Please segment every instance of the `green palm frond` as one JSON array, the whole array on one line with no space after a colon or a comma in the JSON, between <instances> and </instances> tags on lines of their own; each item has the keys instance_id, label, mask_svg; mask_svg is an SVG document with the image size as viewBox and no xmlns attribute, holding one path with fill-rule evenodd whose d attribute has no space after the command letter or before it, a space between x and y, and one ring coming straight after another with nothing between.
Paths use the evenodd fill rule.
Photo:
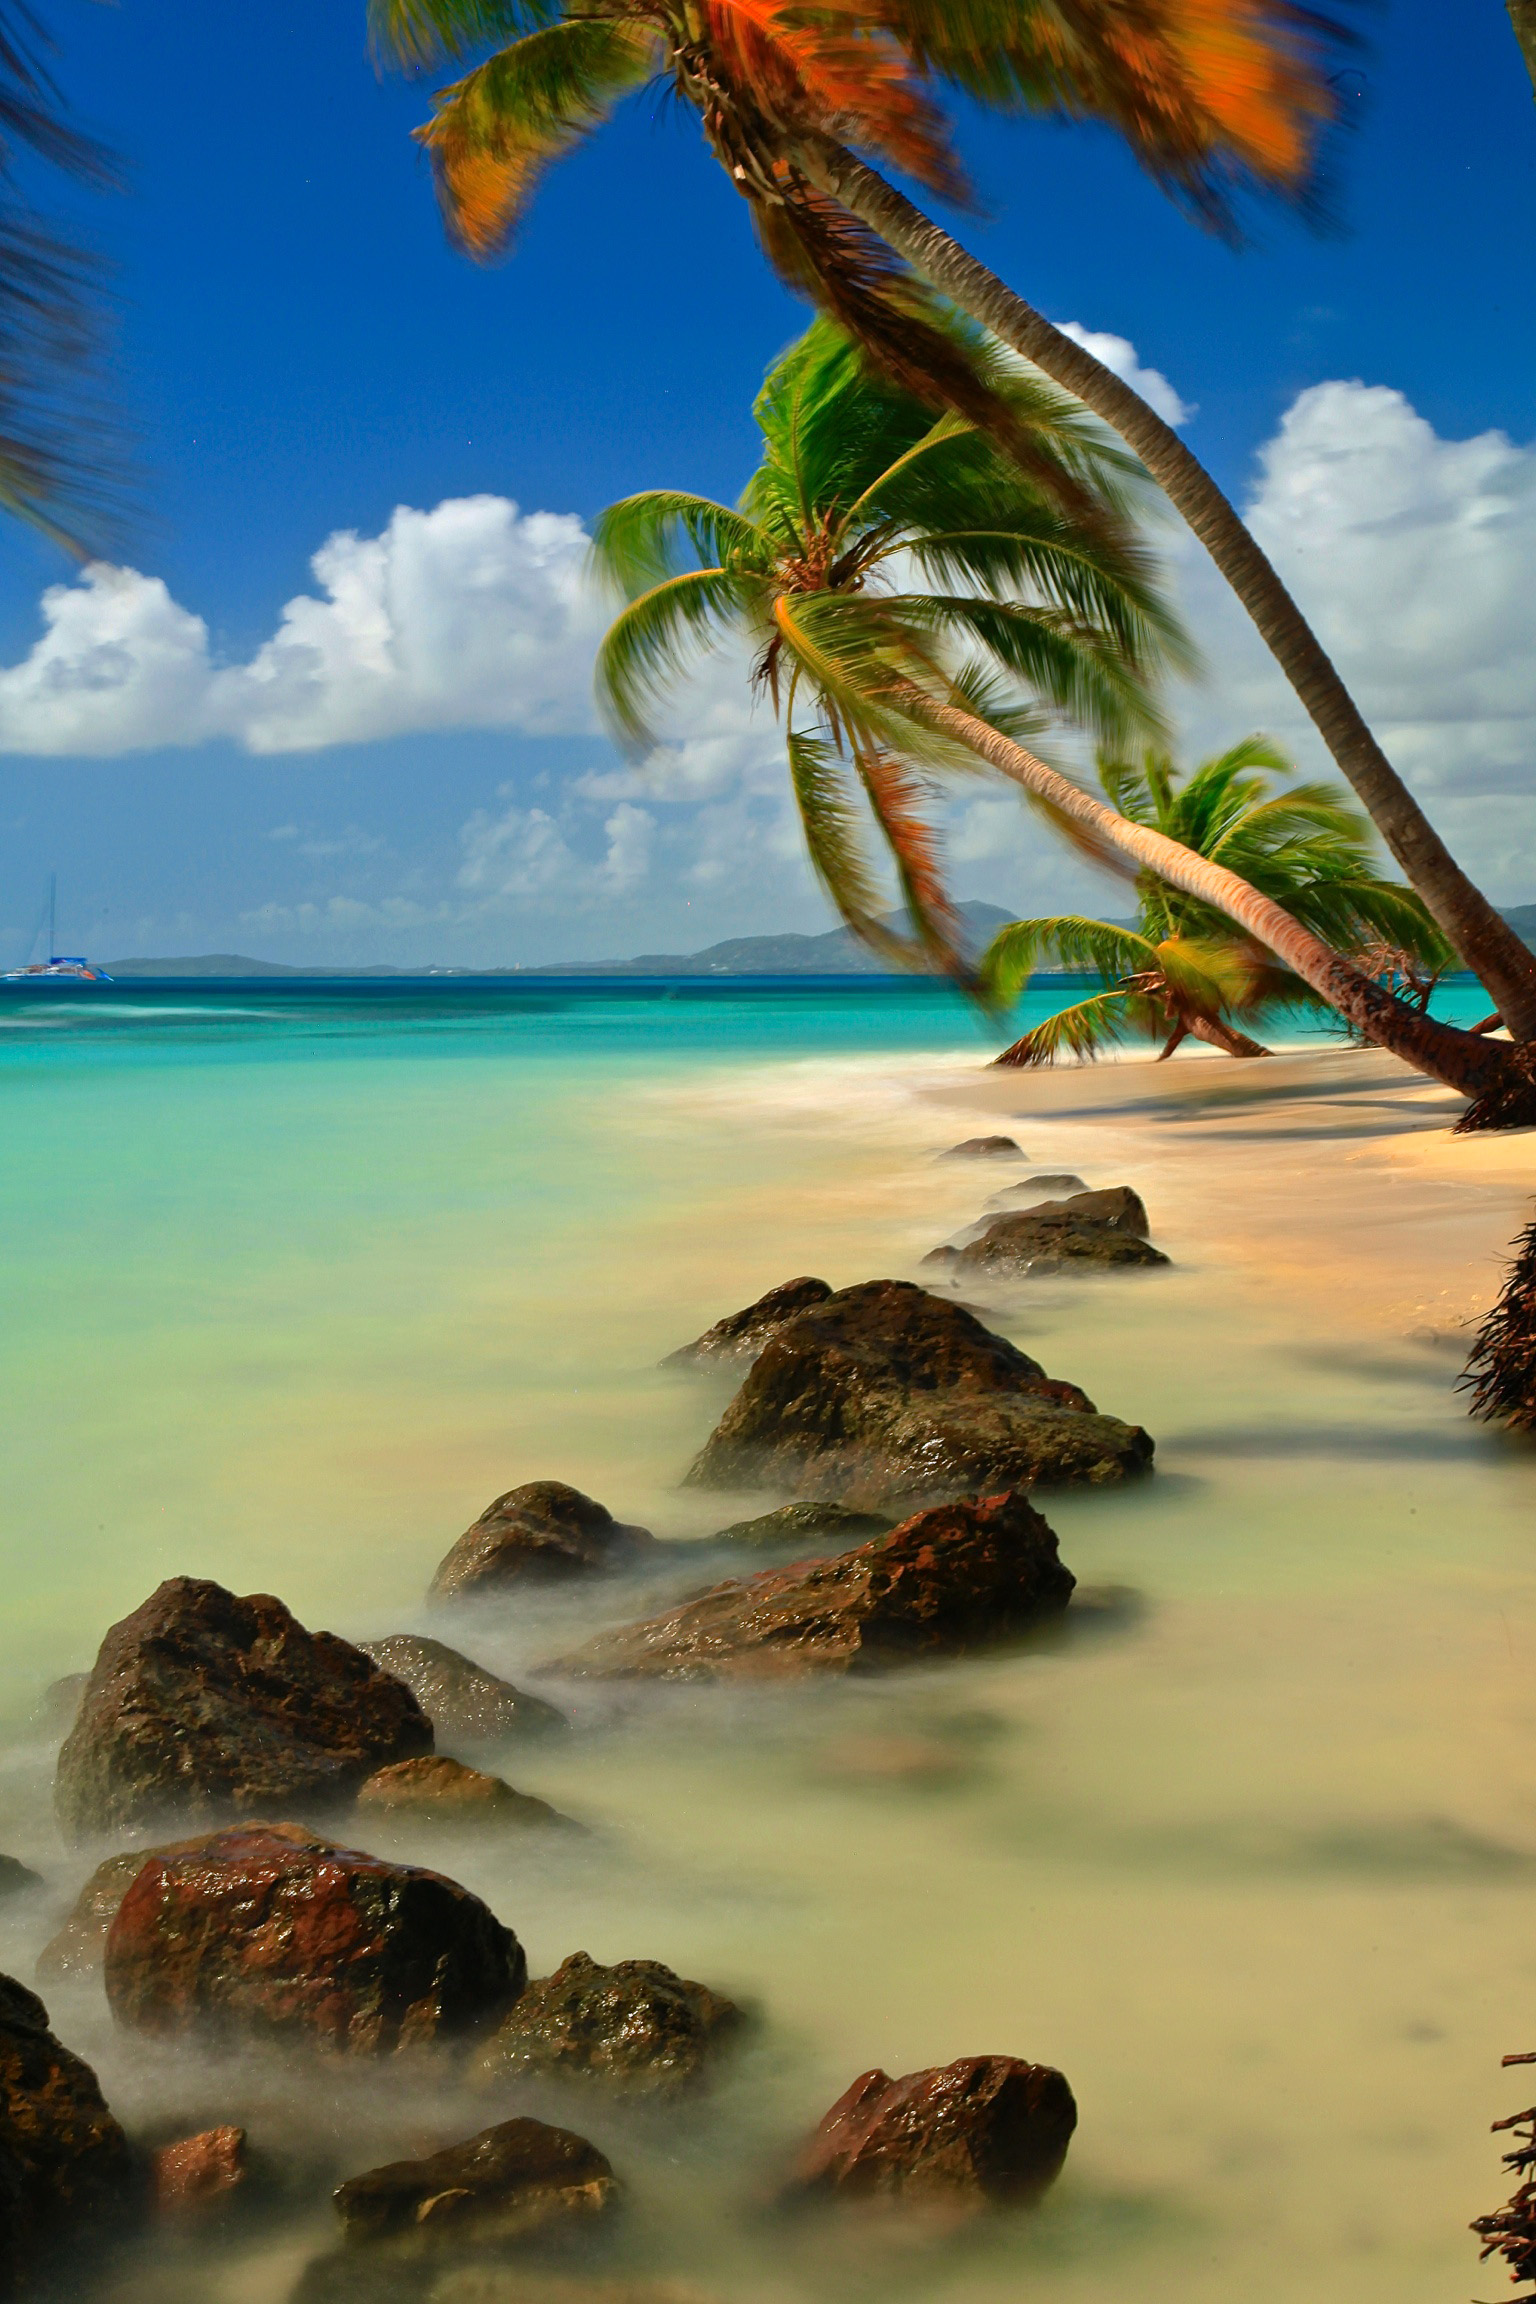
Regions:
<instances>
[{"instance_id":1,"label":"green palm frond","mask_svg":"<svg viewBox=\"0 0 1536 2304\"><path fill-rule=\"evenodd\" d=\"M773 541L761 528L734 509L688 492L654 489L623 499L604 510L593 524L591 561L600 578L629 599L683 571L685 546L702 565L768 571L773 560Z\"/></svg>"},{"instance_id":2,"label":"green palm frond","mask_svg":"<svg viewBox=\"0 0 1536 2304\"><path fill-rule=\"evenodd\" d=\"M1107 984L1156 968L1157 949L1146 937L1082 915L1060 915L1013 922L996 932L978 963L978 977L992 1003L1001 1007L1012 1005L1040 967L1051 959L1070 972L1096 974Z\"/></svg>"},{"instance_id":3,"label":"green palm frond","mask_svg":"<svg viewBox=\"0 0 1536 2304\"><path fill-rule=\"evenodd\" d=\"M1251 947L1230 936L1219 941L1176 936L1162 940L1154 947L1156 970L1177 1007L1199 1014L1218 1015L1228 1011L1241 1012L1252 997L1264 963Z\"/></svg>"},{"instance_id":4,"label":"green palm frond","mask_svg":"<svg viewBox=\"0 0 1536 2304\"><path fill-rule=\"evenodd\" d=\"M1156 1037L1167 1030L1167 1019L1151 1000L1133 993L1109 991L1055 1012L1010 1047L997 1061L1011 1067L1046 1067L1068 1056L1090 1063L1107 1050L1135 1038Z\"/></svg>"},{"instance_id":5,"label":"green palm frond","mask_svg":"<svg viewBox=\"0 0 1536 2304\"><path fill-rule=\"evenodd\" d=\"M655 743L651 717L662 698L722 631L746 621L754 604L742 580L723 569L694 570L669 579L631 603L611 625L597 654L596 683L600 705L620 742L629 750L647 750Z\"/></svg>"},{"instance_id":6,"label":"green palm frond","mask_svg":"<svg viewBox=\"0 0 1536 2304\"><path fill-rule=\"evenodd\" d=\"M877 915L884 899L861 839L865 816L846 757L825 733L788 728L786 746L793 791L814 872L847 925L869 947L904 964L899 944Z\"/></svg>"},{"instance_id":7,"label":"green palm frond","mask_svg":"<svg viewBox=\"0 0 1536 2304\"><path fill-rule=\"evenodd\" d=\"M370 44L376 58L409 71L425 70L494 43L501 44L551 20L556 8L539 0L370 0L368 15Z\"/></svg>"}]
</instances>

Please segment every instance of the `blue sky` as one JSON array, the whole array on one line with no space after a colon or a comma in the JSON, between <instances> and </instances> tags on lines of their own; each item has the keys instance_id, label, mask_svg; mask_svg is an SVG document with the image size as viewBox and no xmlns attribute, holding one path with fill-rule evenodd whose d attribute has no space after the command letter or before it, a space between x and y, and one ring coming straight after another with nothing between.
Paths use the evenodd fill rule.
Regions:
<instances>
[{"instance_id":1,"label":"blue sky","mask_svg":"<svg viewBox=\"0 0 1536 2304\"><path fill-rule=\"evenodd\" d=\"M753 454L748 406L765 361L799 326L686 113L641 101L550 178L512 260L482 272L447 249L409 132L426 92L372 74L359 0L277 0L260 16L154 0L48 0L62 80L79 116L119 147L131 175L125 196L75 204L116 267L121 310L112 389L137 437L145 506L121 558L163 588L79 595L69 648L111 648L140 684L112 716L50 718L59 664L34 658L44 589L73 579L41 545L7 531L0 568L0 939L24 944L47 870L59 869L71 947L114 952L237 949L296 959L514 961L696 945L718 934L824 922L798 861L767 732L747 730L722 675L647 783L618 768L584 702L585 619L537 588L568 586L582 522L613 496L660 481L734 495ZM1536 898L1536 838L1525 833L1536 706L1525 640L1536 557L1532 406L1536 115L1500 0L1445 6L1402 0L1364 18L1373 45L1345 86L1352 126L1333 151L1340 231L1321 240L1281 214L1256 217L1259 244L1238 255L1200 236L1098 132L966 118L961 138L988 213L963 229L990 262L1055 317L1126 338L1194 410L1186 435L1254 514L1436 813L1504 900ZM330 563L336 583L406 588L445 654L405 703L345 696L278 726L224 675L257 659L295 596L335 604L309 563L337 531L362 540ZM1193 736L1236 734L1254 719L1302 735L1193 555L1179 563L1214 676L1187 704ZM1081 887L1006 802L987 799L954 826L961 889L1030 907ZM508 619L504 679L495 628L436 616L470 565L493 568L491 608ZM435 510L471 498L511 500L467 520Z\"/></svg>"}]
</instances>

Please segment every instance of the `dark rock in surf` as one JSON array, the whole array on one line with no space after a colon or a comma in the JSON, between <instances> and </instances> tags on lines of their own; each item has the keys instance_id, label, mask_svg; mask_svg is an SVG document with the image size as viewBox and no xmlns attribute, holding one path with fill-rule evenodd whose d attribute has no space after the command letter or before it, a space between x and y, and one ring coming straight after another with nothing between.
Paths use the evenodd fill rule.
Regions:
<instances>
[{"instance_id":1,"label":"dark rock in surf","mask_svg":"<svg viewBox=\"0 0 1536 2304\"><path fill-rule=\"evenodd\" d=\"M652 1960L626 1960L605 1967L581 1951L567 1958L552 1976L531 1983L474 2062L474 2078L486 2086L535 2078L596 2080L629 2094L666 2095L686 2090L698 2084L714 2056L738 2034L746 2021L742 2009L723 1997Z\"/></svg>"},{"instance_id":2,"label":"dark rock in surf","mask_svg":"<svg viewBox=\"0 0 1536 2304\"><path fill-rule=\"evenodd\" d=\"M215 1583L180 1576L165 1582L141 1607L106 1634L76 1721L59 1753L54 1800L60 1824L75 1839L180 1817L192 1822L344 1800L379 1766L432 1749L432 1727L410 1691L356 1648L328 1633L310 1633L271 1595L236 1596Z\"/></svg>"},{"instance_id":3,"label":"dark rock in surf","mask_svg":"<svg viewBox=\"0 0 1536 2304\"><path fill-rule=\"evenodd\" d=\"M953 1496L1035 1484L1115 1481L1148 1470L1154 1447L1146 1432L1098 1412L1077 1386L1049 1378L1039 1364L965 1310L909 1283L877 1280L840 1292L783 1328L757 1360L686 1477L702 1487L772 1486L810 1497L875 1507L889 1499Z\"/></svg>"},{"instance_id":4,"label":"dark rock in surf","mask_svg":"<svg viewBox=\"0 0 1536 2304\"><path fill-rule=\"evenodd\" d=\"M409 1688L430 1721L437 1736L452 1743L487 1743L540 1735L567 1727L565 1717L553 1706L503 1680L438 1640L412 1634L398 1634L356 1645L378 1665Z\"/></svg>"},{"instance_id":5,"label":"dark rock in surf","mask_svg":"<svg viewBox=\"0 0 1536 2304\"><path fill-rule=\"evenodd\" d=\"M888 1533L828 1562L803 1562L725 1583L655 1618L605 1632L546 1669L573 1677L694 1679L785 1677L847 1672L962 1654L1065 1608L1076 1581L1060 1561L1055 1534L1021 1494L1008 1493L929 1508Z\"/></svg>"},{"instance_id":6,"label":"dark rock in surf","mask_svg":"<svg viewBox=\"0 0 1536 2304\"><path fill-rule=\"evenodd\" d=\"M896 2198L933 2207L970 2210L1027 2202L1047 2189L1062 2167L1078 2116L1069 2085L1060 2071L1007 2056L967 2058L893 2080L880 2069L863 2073L830 2109L798 2159L785 2192L788 2200Z\"/></svg>"},{"instance_id":7,"label":"dark rock in surf","mask_svg":"<svg viewBox=\"0 0 1536 2304\"><path fill-rule=\"evenodd\" d=\"M246 2186L250 2175L245 2128L227 2124L162 2146L151 2155L150 2174L152 2196L157 2213L174 2218L204 2212L225 2202Z\"/></svg>"},{"instance_id":8,"label":"dark rock in surf","mask_svg":"<svg viewBox=\"0 0 1536 2304\"><path fill-rule=\"evenodd\" d=\"M0 1854L0 1900L45 1886L42 1876L11 1856Z\"/></svg>"},{"instance_id":9,"label":"dark rock in surf","mask_svg":"<svg viewBox=\"0 0 1536 2304\"><path fill-rule=\"evenodd\" d=\"M1090 1189L1083 1180L1069 1172L1039 1174L998 1192L987 1205L994 1208L1037 1204L1042 1201L1085 1193Z\"/></svg>"},{"instance_id":10,"label":"dark rock in surf","mask_svg":"<svg viewBox=\"0 0 1536 2304\"><path fill-rule=\"evenodd\" d=\"M31 2278L54 2252L110 2231L126 2219L138 2202L137 2173L126 2137L107 2106L93 2070L54 2036L42 2001L15 1980L0 1975L0 2294L10 2295Z\"/></svg>"},{"instance_id":11,"label":"dark rock in surf","mask_svg":"<svg viewBox=\"0 0 1536 2304\"><path fill-rule=\"evenodd\" d=\"M849 1542L884 1533L895 1524L888 1515L857 1510L834 1502L795 1502L746 1521L735 1523L714 1533L706 1542L713 1545L735 1545L752 1548L766 1548L812 1541Z\"/></svg>"},{"instance_id":12,"label":"dark rock in surf","mask_svg":"<svg viewBox=\"0 0 1536 2304\"><path fill-rule=\"evenodd\" d=\"M943 1159L964 1159L1005 1157L1022 1159L1026 1156L1015 1140L1008 1136L995 1135L964 1140L939 1155Z\"/></svg>"},{"instance_id":13,"label":"dark rock in surf","mask_svg":"<svg viewBox=\"0 0 1536 2304\"><path fill-rule=\"evenodd\" d=\"M525 1586L554 1583L634 1565L655 1548L655 1538L645 1528L618 1523L604 1506L562 1482L536 1480L497 1497L449 1551L434 1576L428 1596L433 1602L494 1596Z\"/></svg>"},{"instance_id":14,"label":"dark rock in surf","mask_svg":"<svg viewBox=\"0 0 1536 2304\"><path fill-rule=\"evenodd\" d=\"M394 1764L370 1777L358 1791L357 1808L361 1819L479 1827L581 1830L579 1826L540 1798L520 1792L500 1778L469 1767L444 1755L435 1754Z\"/></svg>"},{"instance_id":15,"label":"dark rock in surf","mask_svg":"<svg viewBox=\"0 0 1536 2304\"><path fill-rule=\"evenodd\" d=\"M942 1262L956 1282L1016 1279L1082 1265L1104 1268L1168 1265L1169 1259L1149 1243L1147 1214L1139 1196L1126 1187L1077 1194L1061 1201L1045 1201L1030 1209L994 1216L963 1244L935 1252L926 1262Z\"/></svg>"},{"instance_id":16,"label":"dark rock in surf","mask_svg":"<svg viewBox=\"0 0 1536 2304\"><path fill-rule=\"evenodd\" d=\"M297 2041L335 2053L375 2055L447 2041L494 2021L510 2007L526 1981L526 1961L516 1939L475 1895L439 1873L382 1860L285 1826L257 1825L216 1834L196 1852L150 1858L132 1881L106 1935L105 1987L114 2015L126 2028L162 2039Z\"/></svg>"},{"instance_id":17,"label":"dark rock in surf","mask_svg":"<svg viewBox=\"0 0 1536 2304\"><path fill-rule=\"evenodd\" d=\"M512 2119L427 2157L389 2164L348 2180L335 2191L334 2202L349 2243L400 2243L435 2252L441 2245L519 2242L594 2220L616 2204L619 2188L609 2160L583 2137L531 2118Z\"/></svg>"},{"instance_id":18,"label":"dark rock in surf","mask_svg":"<svg viewBox=\"0 0 1536 2304\"><path fill-rule=\"evenodd\" d=\"M48 1982L94 1975L101 1967L107 1933L133 1880L151 1858L196 1853L220 1836L214 1832L156 1846L133 1849L108 1857L91 1873L68 1916L37 1958L36 1971L40 1979ZM295 1824L282 1827L288 1836L321 1846L319 1839Z\"/></svg>"},{"instance_id":19,"label":"dark rock in surf","mask_svg":"<svg viewBox=\"0 0 1536 2304\"><path fill-rule=\"evenodd\" d=\"M721 1319L690 1344L671 1353L660 1364L664 1367L744 1367L757 1357L769 1339L791 1319L827 1300L833 1292L829 1284L815 1277L801 1277L780 1284L743 1309Z\"/></svg>"}]
</instances>

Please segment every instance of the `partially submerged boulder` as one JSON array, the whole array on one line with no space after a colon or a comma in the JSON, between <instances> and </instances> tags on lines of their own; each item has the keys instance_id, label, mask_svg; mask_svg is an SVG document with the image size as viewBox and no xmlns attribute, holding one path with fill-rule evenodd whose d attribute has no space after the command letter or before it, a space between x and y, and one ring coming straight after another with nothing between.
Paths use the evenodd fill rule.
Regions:
<instances>
[{"instance_id":1,"label":"partially submerged boulder","mask_svg":"<svg viewBox=\"0 0 1536 2304\"><path fill-rule=\"evenodd\" d=\"M886 1532L894 1524L889 1515L858 1510L830 1501L791 1503L746 1521L734 1523L706 1539L710 1544L762 1548L809 1541L847 1543Z\"/></svg>"},{"instance_id":2,"label":"partially submerged boulder","mask_svg":"<svg viewBox=\"0 0 1536 2304\"><path fill-rule=\"evenodd\" d=\"M357 1808L362 1817L463 1826L581 1829L547 1802L517 1790L500 1778L472 1768L447 1756L434 1754L392 1765L370 1777L358 1791Z\"/></svg>"},{"instance_id":3,"label":"partially submerged boulder","mask_svg":"<svg viewBox=\"0 0 1536 2304\"><path fill-rule=\"evenodd\" d=\"M662 1367L745 1367L759 1354L769 1339L789 1320L827 1300L834 1293L828 1283L816 1277L799 1277L780 1284L750 1305L721 1319L694 1341L666 1356Z\"/></svg>"},{"instance_id":4,"label":"partially submerged boulder","mask_svg":"<svg viewBox=\"0 0 1536 2304\"><path fill-rule=\"evenodd\" d=\"M1084 1191L1060 1200L1046 1200L1030 1208L997 1215L982 1224L961 1244L936 1250L923 1262L943 1264L954 1283L1018 1279L1077 1266L1106 1268L1167 1265L1170 1259L1149 1243L1147 1212L1138 1195L1127 1186L1098 1191Z\"/></svg>"},{"instance_id":5,"label":"partially submerged boulder","mask_svg":"<svg viewBox=\"0 0 1536 2304\"><path fill-rule=\"evenodd\" d=\"M1076 1385L1049 1378L1039 1364L965 1310L909 1283L876 1280L840 1292L780 1330L751 1370L687 1475L689 1484L706 1487L770 1486L862 1506L1042 1484L1116 1481L1149 1469L1154 1445L1145 1431L1100 1413Z\"/></svg>"},{"instance_id":6,"label":"partially submerged boulder","mask_svg":"<svg viewBox=\"0 0 1536 2304\"><path fill-rule=\"evenodd\" d=\"M539 2076L600 2081L630 2094L671 2094L697 2085L715 2054L737 2034L746 2020L740 2007L655 1960L627 1960L605 1966L579 1951L565 1960L552 1976L530 1984L477 2057L473 2072L487 2086Z\"/></svg>"},{"instance_id":7,"label":"partially submerged boulder","mask_svg":"<svg viewBox=\"0 0 1536 2304\"><path fill-rule=\"evenodd\" d=\"M90 1875L66 1919L38 1956L35 1972L46 1982L93 1975L101 1968L107 1934L129 1888L150 1859L198 1853L222 1836L212 1832L156 1846L128 1850L106 1858ZM279 1827L294 1844L323 1845L319 1838L296 1824Z\"/></svg>"},{"instance_id":8,"label":"partially submerged boulder","mask_svg":"<svg viewBox=\"0 0 1536 2304\"><path fill-rule=\"evenodd\" d=\"M11 1856L0 1854L0 1900L43 1887L44 1883L41 1875Z\"/></svg>"},{"instance_id":9,"label":"partially submerged boulder","mask_svg":"<svg viewBox=\"0 0 1536 2304\"><path fill-rule=\"evenodd\" d=\"M1076 2125L1077 2110L1070 2088L1060 2071L1009 2057L972 2057L893 2080L880 2069L863 2073L828 2111L798 2159L787 2188L790 2199L896 2197L937 2207L968 2209L1017 2204L1038 2196L1058 2175Z\"/></svg>"},{"instance_id":10,"label":"partially submerged boulder","mask_svg":"<svg viewBox=\"0 0 1536 2304\"><path fill-rule=\"evenodd\" d=\"M407 2242L428 2251L447 2245L522 2241L598 2217L615 2204L619 2188L609 2161L595 2146L572 2132L529 2118L517 2117L429 2156L389 2164L352 2178L339 2187L333 2198L349 2243Z\"/></svg>"},{"instance_id":11,"label":"partially submerged boulder","mask_svg":"<svg viewBox=\"0 0 1536 2304\"><path fill-rule=\"evenodd\" d=\"M117 2225L135 2204L138 2180L127 2139L107 2106L93 2070L53 2035L43 2002L15 1980L0 1975L0 2294L12 2295L55 2250Z\"/></svg>"},{"instance_id":12,"label":"partially submerged boulder","mask_svg":"<svg viewBox=\"0 0 1536 2304\"><path fill-rule=\"evenodd\" d=\"M716 1677L760 1678L854 1671L963 1653L1065 1608L1076 1582L1059 1558L1056 1536L1022 1494L1007 1493L928 1509L886 1534L830 1561L802 1562L723 1584L655 1618L605 1632L546 1669L573 1677L697 1679Z\"/></svg>"},{"instance_id":13,"label":"partially submerged boulder","mask_svg":"<svg viewBox=\"0 0 1536 2304\"><path fill-rule=\"evenodd\" d=\"M616 1522L607 1508L565 1483L535 1480L497 1497L447 1553L433 1578L428 1597L435 1602L501 1595L520 1587L553 1583L634 1565L655 1547L655 1539L647 1529Z\"/></svg>"},{"instance_id":14,"label":"partially submerged boulder","mask_svg":"<svg viewBox=\"0 0 1536 2304\"><path fill-rule=\"evenodd\" d=\"M437 1736L452 1743L487 1743L544 1734L567 1726L564 1716L553 1706L513 1686L440 1641L413 1634L398 1634L357 1644L362 1652L409 1688L430 1721Z\"/></svg>"},{"instance_id":15,"label":"partially submerged boulder","mask_svg":"<svg viewBox=\"0 0 1536 2304\"><path fill-rule=\"evenodd\" d=\"M938 1157L946 1159L1026 1158L1021 1148L1013 1138L1001 1134L967 1139L949 1148Z\"/></svg>"},{"instance_id":16,"label":"partially submerged boulder","mask_svg":"<svg viewBox=\"0 0 1536 2304\"><path fill-rule=\"evenodd\" d=\"M378 2054L452 2039L501 2016L526 1981L526 1961L516 1939L475 1895L438 1873L373 1857L283 1826L250 1826L215 1835L196 1851L150 1858L136 1874L107 1933L104 1964L108 2000L119 2023L158 2038L296 2041L347 2054Z\"/></svg>"},{"instance_id":17,"label":"partially submerged boulder","mask_svg":"<svg viewBox=\"0 0 1536 2304\"><path fill-rule=\"evenodd\" d=\"M91 1676L88 1672L75 1672L54 1680L44 1690L34 1716L36 1724L44 1733L63 1736L73 1724Z\"/></svg>"},{"instance_id":18,"label":"partially submerged boulder","mask_svg":"<svg viewBox=\"0 0 1536 2304\"><path fill-rule=\"evenodd\" d=\"M150 2171L151 2192L156 2210L162 2215L179 2216L200 2212L228 2200L246 2185L249 2175L245 2128L226 2124L165 2145L152 2153Z\"/></svg>"},{"instance_id":19,"label":"partially submerged boulder","mask_svg":"<svg viewBox=\"0 0 1536 2304\"><path fill-rule=\"evenodd\" d=\"M352 1645L328 1633L307 1631L279 1599L266 1595L236 1596L214 1582L178 1576L163 1583L139 1609L109 1630L57 1765L55 1806L62 1829L74 1839L177 1818L192 1822L344 1800L379 1766L432 1749L432 1727L410 1690Z\"/></svg>"},{"instance_id":20,"label":"partially submerged boulder","mask_svg":"<svg viewBox=\"0 0 1536 2304\"><path fill-rule=\"evenodd\" d=\"M1044 1201L1085 1193L1090 1189L1082 1178L1068 1172L1045 1172L1027 1178L996 1193L988 1203L992 1209L1035 1204Z\"/></svg>"}]
</instances>

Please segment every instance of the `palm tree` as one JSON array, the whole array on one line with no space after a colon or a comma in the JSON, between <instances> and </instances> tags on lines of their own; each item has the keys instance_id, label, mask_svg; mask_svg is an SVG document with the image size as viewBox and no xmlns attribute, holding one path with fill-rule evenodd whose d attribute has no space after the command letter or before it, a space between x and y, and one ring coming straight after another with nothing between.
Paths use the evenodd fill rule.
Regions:
<instances>
[{"instance_id":1,"label":"palm tree","mask_svg":"<svg viewBox=\"0 0 1536 2304\"><path fill-rule=\"evenodd\" d=\"M1249 188L1307 198L1317 138L1333 108L1324 64L1343 32L1323 11L1288 0L832 0L813 10L794 0L369 0L377 49L416 70L490 46L494 52L441 93L422 131L451 228L468 251L486 258L505 245L547 165L583 139L628 94L661 79L697 110L710 146L749 205L763 247L782 277L851 329L897 378L971 417L990 414L912 293L921 280L1089 406L1132 447L1228 579L1401 867L1520 1040L1536 1040L1536 958L1465 874L1383 753L1323 647L1237 511L1171 427L1135 391L1004 284L881 175L864 153L951 201L965 196L964 178L931 88L941 82L994 107L1108 121L1151 174L1207 224L1231 231L1235 196Z\"/></svg>"},{"instance_id":2,"label":"palm tree","mask_svg":"<svg viewBox=\"0 0 1536 2304\"><path fill-rule=\"evenodd\" d=\"M1148 750L1136 761L1100 758L1100 782L1114 806L1134 822L1151 825L1203 857L1222 862L1367 973L1420 988L1419 1004L1454 957L1419 897L1374 869L1368 825L1334 788L1316 782L1274 786L1292 767L1269 740L1252 736L1181 778L1168 756ZM1020 921L998 932L981 963L981 983L998 1005L1011 1003L1045 957L1100 976L1104 990L1048 1018L996 1059L1002 1065L1048 1064L1065 1052L1088 1058L1129 1035L1161 1039L1165 1058L1189 1035L1244 1058L1269 1052L1241 1028L1289 1007L1326 1006L1308 984L1248 938L1235 936L1227 918L1150 873L1137 877L1138 930L1074 916Z\"/></svg>"},{"instance_id":3,"label":"palm tree","mask_svg":"<svg viewBox=\"0 0 1536 2304\"><path fill-rule=\"evenodd\" d=\"M1536 0L1507 0L1508 13L1530 77L1536 94Z\"/></svg>"},{"instance_id":4,"label":"palm tree","mask_svg":"<svg viewBox=\"0 0 1536 2304\"><path fill-rule=\"evenodd\" d=\"M1181 645L1177 629L1125 527L1133 469L1036 376L1008 369L981 339L956 328L956 339L1030 441L1033 466L1063 472L1092 515L1081 523L1063 509L1063 490L1033 477L974 424L929 410L874 369L847 333L821 320L770 371L754 411L764 440L760 464L737 508L678 491L650 491L612 506L595 526L596 563L629 599L599 651L598 688L618 735L640 753L651 747L655 704L697 654L725 640L749 645L755 681L784 722L790 772L813 866L851 927L877 949L894 950L876 923L877 887L857 834L866 807L888 841L917 938L892 954L911 961L925 952L961 972L922 780L989 767L1014 781L1077 839L1161 877L1267 949L1362 1032L1501 1115L1530 1093L1514 1051L1416 1013L1229 866L1109 807L1019 742L1041 726L1047 707L1112 737L1156 721L1147 683Z\"/></svg>"}]
</instances>

